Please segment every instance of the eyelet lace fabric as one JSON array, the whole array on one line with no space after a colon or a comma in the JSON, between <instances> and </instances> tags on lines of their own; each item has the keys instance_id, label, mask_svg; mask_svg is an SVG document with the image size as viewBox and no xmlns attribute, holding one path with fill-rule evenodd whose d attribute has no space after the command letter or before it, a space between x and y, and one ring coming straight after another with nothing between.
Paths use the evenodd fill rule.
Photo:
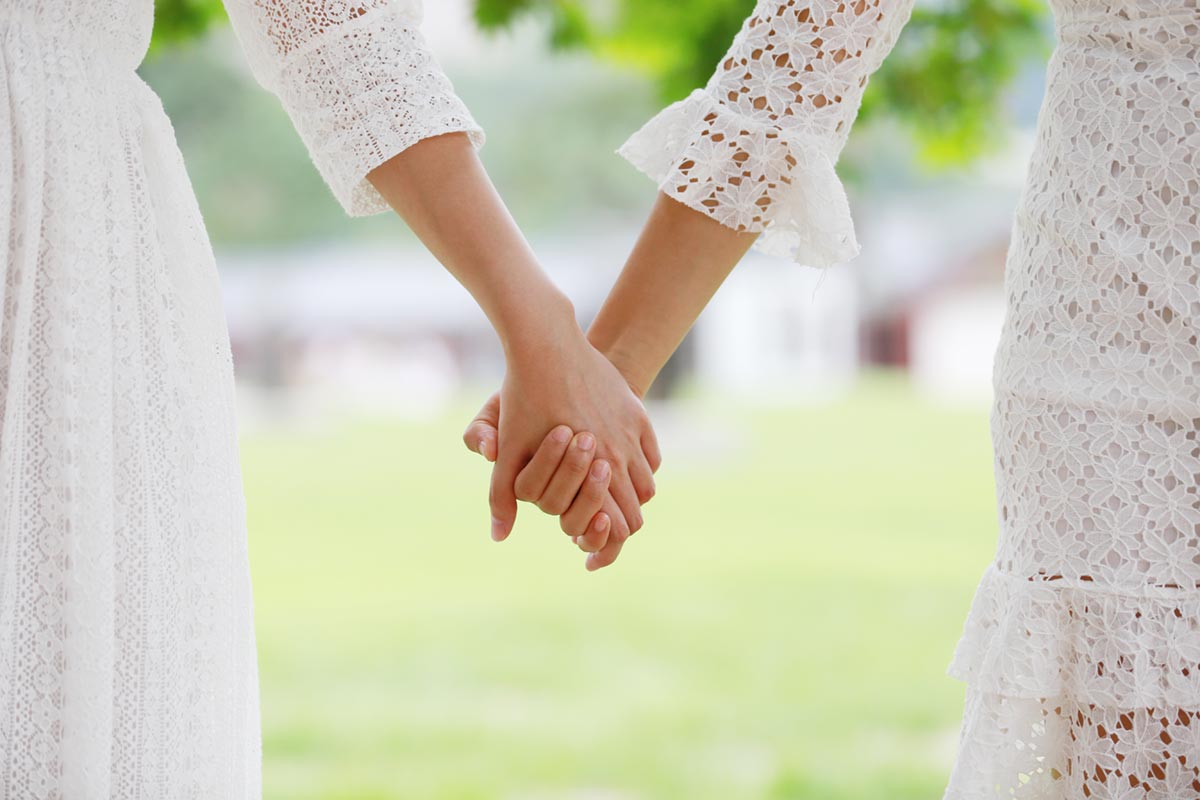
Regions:
<instances>
[{"instance_id":1,"label":"eyelet lace fabric","mask_svg":"<svg viewBox=\"0 0 1200 800\"><path fill-rule=\"evenodd\" d=\"M174 136L157 98L134 72L148 46L153 16L152 0L5 0L0 6L0 796L6 800L254 800L261 796L258 691L245 527L235 428L232 362L213 257ZM364 179L367 172L422 138L456 130L482 137L421 41L417 2L310 0L229 0L227 6L257 76L282 99L334 193L351 213L368 213L384 206Z\"/></svg>"},{"instance_id":2,"label":"eyelet lace fabric","mask_svg":"<svg viewBox=\"0 0 1200 800\"><path fill-rule=\"evenodd\" d=\"M1007 316L996 361L993 428L1000 536L995 562L983 577L950 670L969 684L960 753L946 797L967 800L1010 798L1118 800L1176 800L1200 797L1200 303L1200 8L1195 0L1055 0L1056 38L1028 181L1017 211L1006 271Z\"/></svg>"},{"instance_id":3,"label":"eyelet lace fabric","mask_svg":"<svg viewBox=\"0 0 1200 800\"><path fill-rule=\"evenodd\" d=\"M657 182L663 193L738 231L760 233L757 248L815 267L827 267L851 259L860 252L846 195L834 168L858 112L868 79L890 51L911 13L912 0L760 0L706 88L667 108L625 143L619 153Z\"/></svg>"},{"instance_id":4,"label":"eyelet lace fabric","mask_svg":"<svg viewBox=\"0 0 1200 800\"><path fill-rule=\"evenodd\" d=\"M70 800L77 798L257 798L260 794L257 684L229 349L212 255L170 127L155 97L133 72L146 50L152 15L151 0L9 0L0 13L0 237L5 254L0 297L0 797ZM983 577L950 671L968 682L960 752L945 796L958 799L1175 800L1200 796L1200 216L1200 15L1196 0L1054 0L1057 38L1029 179L1016 216L1006 276L1008 312L997 360L993 422L1000 530L996 560ZM820 267L857 252L848 206L833 169L870 75L891 48L910 11L906 0L863 0L857 4L763 0L707 88L663 112L622 149L671 196L737 230L762 232L762 245ZM455 130L482 137L420 40L416 2L312 0L228 0L230 13L257 77L280 97L335 194L351 214L383 208L364 175L419 139Z\"/></svg>"},{"instance_id":5,"label":"eyelet lace fabric","mask_svg":"<svg viewBox=\"0 0 1200 800\"><path fill-rule=\"evenodd\" d=\"M324 179L349 215L362 216L389 210L387 204L365 178L370 171L425 138L453 132L466 132L478 148L484 144L484 134L456 93L421 36L422 3L418 0L226 0L226 7L257 80L280 98Z\"/></svg>"},{"instance_id":6,"label":"eyelet lace fabric","mask_svg":"<svg viewBox=\"0 0 1200 800\"><path fill-rule=\"evenodd\" d=\"M1200 14L1196 0L1053 0L1057 43L1049 68L1034 155L1015 221L1006 272L1007 314L995 369L996 401L992 420L1000 529L996 560L983 577L949 672L968 683L960 750L945 796L951 800L1180 800L1200 797L1200 100ZM621 151L668 195L738 231L760 232L765 248L815 266L827 266L855 255L853 227L833 168L869 76L891 48L910 12L906 3L762 0L708 86L650 121Z\"/></svg>"}]
</instances>

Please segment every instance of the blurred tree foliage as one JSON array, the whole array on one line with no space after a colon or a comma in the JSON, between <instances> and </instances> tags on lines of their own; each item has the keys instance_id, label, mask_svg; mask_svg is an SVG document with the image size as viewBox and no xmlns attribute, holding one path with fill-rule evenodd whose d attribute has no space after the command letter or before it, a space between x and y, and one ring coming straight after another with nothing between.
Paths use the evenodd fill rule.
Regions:
<instances>
[{"instance_id":1,"label":"blurred tree foliage","mask_svg":"<svg viewBox=\"0 0 1200 800\"><path fill-rule=\"evenodd\" d=\"M914 133L926 162L961 163L991 148L1003 133L1005 90L1028 60L1044 54L1047 44L1044 0L940 0L919 3L896 49L870 85L863 104L863 119L882 112L895 116ZM586 49L605 59L634 67L652 77L663 101L674 101L705 83L754 6L754 0L475 0L475 19L483 30L503 30L526 16L547 22L552 47ZM222 16L221 0L157 0L156 45L193 36Z\"/></svg>"},{"instance_id":2,"label":"blurred tree foliage","mask_svg":"<svg viewBox=\"0 0 1200 800\"><path fill-rule=\"evenodd\" d=\"M215 21L224 19L223 0L155 0L155 21L152 51L172 43L192 38L202 33Z\"/></svg>"},{"instance_id":3,"label":"blurred tree foliage","mask_svg":"<svg viewBox=\"0 0 1200 800\"><path fill-rule=\"evenodd\" d=\"M929 0L919 3L895 51L871 83L862 110L863 119L882 113L894 116L914 132L926 162L961 163L992 147L1006 128L1004 102L1006 88L1030 58L1043 56L1047 47L1045 0ZM585 49L604 59L633 67L652 77L664 101L676 100L705 83L754 5L754 0L474 0L476 21L483 30L501 30L528 16L546 22L552 47ZM156 45L194 36L222 15L221 0L157 0Z\"/></svg>"},{"instance_id":4,"label":"blurred tree foliage","mask_svg":"<svg viewBox=\"0 0 1200 800\"><path fill-rule=\"evenodd\" d=\"M895 117L915 133L923 158L932 164L954 164L966 161L996 145L1005 129L1004 91L1030 59L1044 56L1048 47L1046 7L1043 0L920 0L893 54L869 85L860 119L883 113ZM605 58L637 68L653 78L664 101L675 101L706 82L755 4L754 0L587 0L476 0L476 20L483 29L504 28L525 15L548 20L552 46L586 48Z\"/></svg>"}]
</instances>

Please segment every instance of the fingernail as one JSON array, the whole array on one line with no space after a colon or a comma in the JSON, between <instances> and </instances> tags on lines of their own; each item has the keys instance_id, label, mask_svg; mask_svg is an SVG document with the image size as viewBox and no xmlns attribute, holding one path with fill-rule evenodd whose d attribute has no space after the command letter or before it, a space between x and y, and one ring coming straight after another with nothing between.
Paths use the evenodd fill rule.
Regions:
<instances>
[{"instance_id":1,"label":"fingernail","mask_svg":"<svg viewBox=\"0 0 1200 800\"><path fill-rule=\"evenodd\" d=\"M479 454L486 458L487 458L487 442L486 438L481 437L479 440L478 449Z\"/></svg>"},{"instance_id":2,"label":"fingernail","mask_svg":"<svg viewBox=\"0 0 1200 800\"><path fill-rule=\"evenodd\" d=\"M577 536L572 538L572 541L576 547L580 547L583 540L583 536Z\"/></svg>"},{"instance_id":3,"label":"fingernail","mask_svg":"<svg viewBox=\"0 0 1200 800\"><path fill-rule=\"evenodd\" d=\"M552 433L552 439L556 442L562 444L566 443L572 437L572 431L568 428L564 426L558 426Z\"/></svg>"},{"instance_id":4,"label":"fingernail","mask_svg":"<svg viewBox=\"0 0 1200 800\"><path fill-rule=\"evenodd\" d=\"M610 518L605 514L603 514L596 520L595 527L597 531L602 533L608 530L611 523Z\"/></svg>"},{"instance_id":5,"label":"fingernail","mask_svg":"<svg viewBox=\"0 0 1200 800\"><path fill-rule=\"evenodd\" d=\"M591 477L596 481L604 481L609 475L610 468L606 461L598 461L593 466L591 470Z\"/></svg>"},{"instance_id":6,"label":"fingernail","mask_svg":"<svg viewBox=\"0 0 1200 800\"><path fill-rule=\"evenodd\" d=\"M595 441L593 436L589 434L584 434L579 437L578 445L579 449L585 451L589 451L593 449L595 445Z\"/></svg>"},{"instance_id":7,"label":"fingernail","mask_svg":"<svg viewBox=\"0 0 1200 800\"><path fill-rule=\"evenodd\" d=\"M598 560L597 554L590 554L587 558L585 564L587 571L594 571L598 568L597 564Z\"/></svg>"},{"instance_id":8,"label":"fingernail","mask_svg":"<svg viewBox=\"0 0 1200 800\"><path fill-rule=\"evenodd\" d=\"M492 519L491 536L492 540L498 542L503 540L505 535L505 527L503 522L495 518Z\"/></svg>"}]
</instances>

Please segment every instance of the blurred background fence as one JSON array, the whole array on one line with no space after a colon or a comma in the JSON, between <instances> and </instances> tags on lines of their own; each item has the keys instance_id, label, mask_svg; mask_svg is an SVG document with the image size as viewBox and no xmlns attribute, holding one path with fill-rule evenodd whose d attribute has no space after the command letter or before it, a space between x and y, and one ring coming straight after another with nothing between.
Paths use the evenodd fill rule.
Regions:
<instances>
[{"instance_id":1,"label":"blurred background fence","mask_svg":"<svg viewBox=\"0 0 1200 800\"><path fill-rule=\"evenodd\" d=\"M1048 40L1048 14L1026 0L921 1L893 56L871 84L862 119L838 168L848 183L864 255L825 274L755 255L737 270L656 387L652 410L667 456L647 525L614 571L589 576L552 522L523 511L515 540L497 548L485 534L487 465L461 450L457 433L503 374L502 355L480 311L394 217L347 220L320 181L278 103L253 83L215 0L159 0L155 47L142 71L171 114L217 251L237 365L262 668L267 798L312 800L406 798L823 798L937 798L953 755L962 689L942 674L995 535L987 422L991 362L1003 312L1002 273L1012 215L1033 136ZM657 109L703 83L754 2L744 0L426 0L427 37L489 137L483 160L553 277L572 295L584 321L599 307L653 199L653 187L612 152Z\"/></svg>"}]
</instances>

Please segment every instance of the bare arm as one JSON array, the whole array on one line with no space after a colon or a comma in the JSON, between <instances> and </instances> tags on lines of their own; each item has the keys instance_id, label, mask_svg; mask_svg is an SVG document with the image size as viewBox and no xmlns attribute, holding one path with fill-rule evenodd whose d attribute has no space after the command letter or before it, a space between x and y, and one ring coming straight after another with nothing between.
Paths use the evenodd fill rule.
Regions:
<instances>
[{"instance_id":1,"label":"bare arm","mask_svg":"<svg viewBox=\"0 0 1200 800\"><path fill-rule=\"evenodd\" d=\"M739 233L660 193L641 235L618 280L591 327L587 338L621 373L635 394L642 398L659 372L730 272L756 239L758 234ZM591 571L612 564L620 548L595 546L595 522L584 503L576 503L567 515L554 507L554 492L545 490L563 453L548 439L516 482L520 493L523 480L532 477L539 489L517 495L536 504L548 513L562 514L562 530L575 536L580 547L590 552L586 564ZM468 448L490 458L489 449L504 427L501 421L501 395L491 397L465 431L464 442ZM585 497L587 485L581 473L575 480L566 480L565 495ZM653 495L653 476L644 474L639 492L638 501L647 502ZM651 471L658 469L660 459L656 443L647 442ZM636 510L629 528L635 532L643 520Z\"/></svg>"},{"instance_id":2,"label":"bare arm","mask_svg":"<svg viewBox=\"0 0 1200 800\"><path fill-rule=\"evenodd\" d=\"M572 305L543 272L484 169L469 138L460 132L422 140L369 173L368 180L438 259L471 293L496 329L506 352L507 372L501 395L504 401L490 495L493 540L506 539L516 518L516 478L544 441L551 444L558 425L591 432L587 451L575 447L564 461L588 475L594 458L608 462L602 481L609 497L602 503L602 535L588 540L594 548L605 548L605 560L615 559L630 530L630 518L639 520L638 503L653 475L644 452L654 437L643 409L617 370L586 340L576 321Z\"/></svg>"},{"instance_id":3,"label":"bare arm","mask_svg":"<svg viewBox=\"0 0 1200 800\"><path fill-rule=\"evenodd\" d=\"M495 328L509 358L521 356L546 344L551 337L570 334L576 326L573 309L567 297L549 280L491 182L468 137L460 132L422 140L369 173L368 180L454 277L472 294Z\"/></svg>"},{"instance_id":4,"label":"bare arm","mask_svg":"<svg viewBox=\"0 0 1200 800\"><path fill-rule=\"evenodd\" d=\"M639 396L643 396L728 275L757 238L757 234L738 232L660 193L642 232L620 276L588 332L589 341L612 361Z\"/></svg>"},{"instance_id":5,"label":"bare arm","mask_svg":"<svg viewBox=\"0 0 1200 800\"><path fill-rule=\"evenodd\" d=\"M595 433L561 463L587 471L594 460L612 467L585 493L593 506L602 493L610 527L589 531L589 547L615 540L608 554L618 551L639 496L653 480L645 452L654 439L641 405L618 372L586 340L575 321L571 304L546 278L489 179L474 150L483 143L483 133L437 63L420 32L422 0L224 0L255 77L281 100L325 181L348 214L359 216L395 210L479 303L503 341L508 365L504 386L506 425L503 437L493 437L489 457L496 459L491 491L492 537L499 540L509 535L516 515L514 480L553 428L561 422Z\"/></svg>"},{"instance_id":6,"label":"bare arm","mask_svg":"<svg viewBox=\"0 0 1200 800\"><path fill-rule=\"evenodd\" d=\"M664 110L627 141L619 152L658 183L659 197L635 250L590 331L588 338L620 368L637 394L644 393L739 259L756 240L764 250L815 267L829 267L852 259L859 251L847 199L834 168L859 109L867 81L894 45L912 10L912 0L760 0L707 85ZM468 429L468 446L494 432L495 407L488 405Z\"/></svg>"},{"instance_id":7,"label":"bare arm","mask_svg":"<svg viewBox=\"0 0 1200 800\"><path fill-rule=\"evenodd\" d=\"M828 267L850 259L859 251L848 205L834 166L855 119L869 78L892 48L911 11L912 0L797 0L785 3L760 0L706 87L662 112L627 142L620 152L659 183L658 202L621 277L588 337L620 366L636 389L644 392L737 261L760 235L762 248L811 266Z\"/></svg>"}]
</instances>

